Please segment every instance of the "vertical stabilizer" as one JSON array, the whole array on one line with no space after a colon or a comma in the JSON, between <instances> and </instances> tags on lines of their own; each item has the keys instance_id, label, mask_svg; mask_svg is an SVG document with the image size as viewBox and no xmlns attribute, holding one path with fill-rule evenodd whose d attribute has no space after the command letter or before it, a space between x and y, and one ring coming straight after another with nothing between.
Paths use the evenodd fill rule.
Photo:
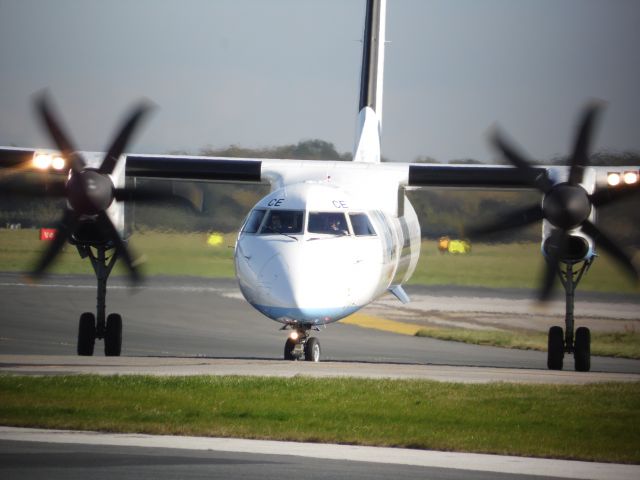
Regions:
<instances>
[{"instance_id":1,"label":"vertical stabilizer","mask_svg":"<svg viewBox=\"0 0 640 480\"><path fill-rule=\"evenodd\" d=\"M380 143L382 111L383 77L385 33L386 9L386 0L366 0L366 6L360 90L358 123L354 153L354 162L380 163Z\"/></svg>"}]
</instances>

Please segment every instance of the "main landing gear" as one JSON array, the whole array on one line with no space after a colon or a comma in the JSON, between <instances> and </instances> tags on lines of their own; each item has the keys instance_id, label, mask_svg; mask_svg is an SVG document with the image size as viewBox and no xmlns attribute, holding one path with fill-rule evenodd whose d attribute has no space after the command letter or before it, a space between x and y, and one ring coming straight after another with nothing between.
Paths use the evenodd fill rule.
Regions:
<instances>
[{"instance_id":1,"label":"main landing gear","mask_svg":"<svg viewBox=\"0 0 640 480\"><path fill-rule=\"evenodd\" d=\"M590 330L585 327L580 327L574 332L574 301L575 289L582 278L591 265L592 259L581 262L582 264L578 269L574 269L579 262L564 262L558 266L558 274L565 290L566 305L565 322L565 331L559 326L550 327L548 334L548 352L547 365L550 370L562 370L564 353L574 354L575 370L585 372L590 370ZM560 265L564 264L564 268Z\"/></svg>"},{"instance_id":2,"label":"main landing gear","mask_svg":"<svg viewBox=\"0 0 640 480\"><path fill-rule=\"evenodd\" d=\"M298 360L304 358L304 360L314 362L319 362L321 353L320 344L318 339L309 335L310 327L294 326L292 331L285 344L284 351L284 360ZM286 329L290 326L286 326L282 329Z\"/></svg>"},{"instance_id":3,"label":"main landing gear","mask_svg":"<svg viewBox=\"0 0 640 480\"><path fill-rule=\"evenodd\" d=\"M95 315L91 312L85 312L80 316L78 332L77 353L82 356L92 356L94 352L95 339L104 339L104 348L105 356L119 356L121 352L122 340L122 318L118 313L113 313L106 316L106 301L107 280L117 260L117 250L109 244L104 244L92 247L82 244L75 244L82 258L89 257L97 279L97 310Z\"/></svg>"}]
</instances>

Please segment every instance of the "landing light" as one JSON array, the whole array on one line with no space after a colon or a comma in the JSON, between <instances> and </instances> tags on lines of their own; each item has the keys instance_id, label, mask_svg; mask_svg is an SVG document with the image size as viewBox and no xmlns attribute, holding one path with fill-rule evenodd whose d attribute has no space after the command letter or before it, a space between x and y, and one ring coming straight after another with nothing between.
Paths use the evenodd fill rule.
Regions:
<instances>
[{"instance_id":1,"label":"landing light","mask_svg":"<svg viewBox=\"0 0 640 480\"><path fill-rule=\"evenodd\" d=\"M66 165L66 161L62 156L56 155L55 156L47 153L37 153L34 157L32 163L34 168L41 170L47 170L51 168L55 170L60 171L64 169Z\"/></svg>"},{"instance_id":2,"label":"landing light","mask_svg":"<svg viewBox=\"0 0 640 480\"><path fill-rule=\"evenodd\" d=\"M636 171L625 171L623 177L624 183L629 185L631 184L635 184L638 182L639 178L639 173Z\"/></svg>"},{"instance_id":3,"label":"landing light","mask_svg":"<svg viewBox=\"0 0 640 480\"><path fill-rule=\"evenodd\" d=\"M66 164L65 160L63 157L57 156L55 157L54 157L51 164L53 168L54 169L59 171L64 169Z\"/></svg>"},{"instance_id":4,"label":"landing light","mask_svg":"<svg viewBox=\"0 0 640 480\"><path fill-rule=\"evenodd\" d=\"M609 172L607 175L607 181L608 185L612 186L616 186L620 184L621 182L621 177L619 173L617 172Z\"/></svg>"},{"instance_id":5,"label":"landing light","mask_svg":"<svg viewBox=\"0 0 640 480\"><path fill-rule=\"evenodd\" d=\"M36 154L33 159L33 166L38 169L45 170L49 168L52 164L52 156L48 154Z\"/></svg>"},{"instance_id":6,"label":"landing light","mask_svg":"<svg viewBox=\"0 0 640 480\"><path fill-rule=\"evenodd\" d=\"M292 331L290 335L289 334L290 339L295 340L293 341L298 340L299 336L298 332L296 331Z\"/></svg>"}]
</instances>

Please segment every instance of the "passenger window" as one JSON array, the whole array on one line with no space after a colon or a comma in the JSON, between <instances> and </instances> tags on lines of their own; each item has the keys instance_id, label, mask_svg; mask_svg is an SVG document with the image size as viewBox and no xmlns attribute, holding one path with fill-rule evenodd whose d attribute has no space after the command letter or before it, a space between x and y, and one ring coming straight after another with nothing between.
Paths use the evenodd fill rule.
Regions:
<instances>
[{"instance_id":1,"label":"passenger window","mask_svg":"<svg viewBox=\"0 0 640 480\"><path fill-rule=\"evenodd\" d=\"M258 230L267 210L257 209L250 212L250 213L242 229L242 233L256 233Z\"/></svg>"},{"instance_id":2,"label":"passenger window","mask_svg":"<svg viewBox=\"0 0 640 480\"><path fill-rule=\"evenodd\" d=\"M303 211L285 210L271 210L268 215L267 219L261 231L262 234L278 233L289 234L297 234L302 232L303 215Z\"/></svg>"},{"instance_id":3,"label":"passenger window","mask_svg":"<svg viewBox=\"0 0 640 480\"><path fill-rule=\"evenodd\" d=\"M355 236L372 236L377 235L371 224L369 219L366 214L362 213L351 213L349 215Z\"/></svg>"},{"instance_id":4,"label":"passenger window","mask_svg":"<svg viewBox=\"0 0 640 480\"><path fill-rule=\"evenodd\" d=\"M348 227L344 213L338 212L309 212L308 228L308 232L311 233L341 235L348 235Z\"/></svg>"}]
</instances>

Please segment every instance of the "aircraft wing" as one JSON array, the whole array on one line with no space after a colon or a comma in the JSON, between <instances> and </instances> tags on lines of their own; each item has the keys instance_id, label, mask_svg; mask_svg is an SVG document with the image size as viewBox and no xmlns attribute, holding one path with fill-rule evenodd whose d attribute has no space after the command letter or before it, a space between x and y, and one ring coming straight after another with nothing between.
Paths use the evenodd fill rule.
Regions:
<instances>
[{"instance_id":1,"label":"aircraft wing","mask_svg":"<svg viewBox=\"0 0 640 480\"><path fill-rule=\"evenodd\" d=\"M536 183L564 181L569 172L568 166L533 166L523 169L502 165L422 164L387 162L371 166L356 162L283 159L238 158L182 155L122 154L126 159L124 171L118 173L124 177L130 177L219 182L276 184L284 180L289 184L294 176L301 175L306 178L315 177L319 180L329 175L356 175L361 172L365 175L377 170L388 178L394 177L402 186L411 188L430 187L485 188L511 189L534 188ZM59 190L67 177L68 168L67 164L55 169L51 159L61 158L56 150L0 147L0 189L4 193L33 195L40 191ZM586 167L593 172L593 180L589 182L596 190L607 187L609 173L618 174L621 178L628 169L638 173L638 167ZM20 174L38 172L40 175L30 175L28 182L21 182L24 193L15 188ZM80 152L90 162L99 162L103 154L94 152ZM50 162L46 165L39 164L42 160Z\"/></svg>"},{"instance_id":2,"label":"aircraft wing","mask_svg":"<svg viewBox=\"0 0 640 480\"><path fill-rule=\"evenodd\" d=\"M38 151L32 149L28 149L8 147L0 147L0 195L35 197L59 197L64 196L64 185L68 171L58 170L51 167L44 169L38 169L35 162ZM46 153L47 157L51 163L53 157L52 153Z\"/></svg>"},{"instance_id":3,"label":"aircraft wing","mask_svg":"<svg viewBox=\"0 0 640 480\"><path fill-rule=\"evenodd\" d=\"M0 168L18 168L27 165L32 162L36 151L33 149L29 149L10 147L0 147Z\"/></svg>"},{"instance_id":4,"label":"aircraft wing","mask_svg":"<svg viewBox=\"0 0 640 480\"><path fill-rule=\"evenodd\" d=\"M165 179L210 181L221 182L237 182L260 183L262 179L262 164L263 160L257 159L171 155L160 156L156 155L127 155L125 172L126 176Z\"/></svg>"},{"instance_id":5,"label":"aircraft wing","mask_svg":"<svg viewBox=\"0 0 640 480\"><path fill-rule=\"evenodd\" d=\"M428 164L409 164L407 186L412 187L459 187L482 188L522 188L531 187L530 174L525 174L520 170L510 166L476 165L450 165ZM532 172L534 176L546 177L549 169L541 167L535 167Z\"/></svg>"}]
</instances>

